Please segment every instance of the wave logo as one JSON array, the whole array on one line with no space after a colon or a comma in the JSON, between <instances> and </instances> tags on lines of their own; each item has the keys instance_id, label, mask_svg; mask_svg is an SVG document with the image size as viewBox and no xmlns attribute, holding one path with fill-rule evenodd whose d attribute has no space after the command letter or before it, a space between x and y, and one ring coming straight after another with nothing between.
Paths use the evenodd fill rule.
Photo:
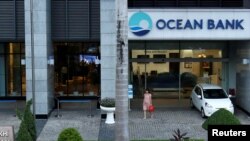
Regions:
<instances>
[{"instance_id":1,"label":"wave logo","mask_svg":"<svg viewBox=\"0 0 250 141\"><path fill-rule=\"evenodd\" d=\"M149 15L143 12L136 12L138 13L133 14L130 19L129 21L129 25L130 31L134 34L138 36L143 36L150 32L151 29L152 31L152 20Z\"/></svg>"}]
</instances>

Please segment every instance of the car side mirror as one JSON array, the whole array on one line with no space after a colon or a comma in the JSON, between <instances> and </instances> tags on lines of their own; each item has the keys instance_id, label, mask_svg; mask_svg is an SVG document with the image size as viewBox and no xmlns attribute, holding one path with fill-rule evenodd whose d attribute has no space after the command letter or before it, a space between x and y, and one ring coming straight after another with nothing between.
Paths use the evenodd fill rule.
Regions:
<instances>
[{"instance_id":1,"label":"car side mirror","mask_svg":"<svg viewBox=\"0 0 250 141\"><path fill-rule=\"evenodd\" d=\"M227 96L230 98L234 97L230 94Z\"/></svg>"},{"instance_id":2,"label":"car side mirror","mask_svg":"<svg viewBox=\"0 0 250 141\"><path fill-rule=\"evenodd\" d=\"M202 98L201 95L197 95L197 96L200 100Z\"/></svg>"}]
</instances>

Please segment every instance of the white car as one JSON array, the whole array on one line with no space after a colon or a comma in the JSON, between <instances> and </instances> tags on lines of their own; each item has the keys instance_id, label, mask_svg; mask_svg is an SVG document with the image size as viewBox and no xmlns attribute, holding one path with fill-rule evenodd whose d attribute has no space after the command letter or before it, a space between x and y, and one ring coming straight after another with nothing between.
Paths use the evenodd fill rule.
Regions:
<instances>
[{"instance_id":1,"label":"white car","mask_svg":"<svg viewBox=\"0 0 250 141\"><path fill-rule=\"evenodd\" d=\"M216 85L210 84L206 84L200 83L202 84L198 84L193 88L192 93L190 99L190 106L193 107L197 108L201 113L201 115L203 118L211 116L213 113L222 108L223 108L229 111L233 114L234 114L234 106L231 101L230 98L230 97L222 87Z\"/></svg>"}]
</instances>

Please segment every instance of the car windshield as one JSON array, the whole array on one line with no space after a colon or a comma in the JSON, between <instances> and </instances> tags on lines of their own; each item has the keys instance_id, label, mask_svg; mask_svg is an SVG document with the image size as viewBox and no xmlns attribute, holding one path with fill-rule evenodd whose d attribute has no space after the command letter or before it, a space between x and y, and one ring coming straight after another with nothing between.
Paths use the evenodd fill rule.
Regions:
<instances>
[{"instance_id":1,"label":"car windshield","mask_svg":"<svg viewBox=\"0 0 250 141\"><path fill-rule=\"evenodd\" d=\"M227 94L225 93L223 89L204 89L203 92L204 98L211 99L215 99L228 98Z\"/></svg>"}]
</instances>

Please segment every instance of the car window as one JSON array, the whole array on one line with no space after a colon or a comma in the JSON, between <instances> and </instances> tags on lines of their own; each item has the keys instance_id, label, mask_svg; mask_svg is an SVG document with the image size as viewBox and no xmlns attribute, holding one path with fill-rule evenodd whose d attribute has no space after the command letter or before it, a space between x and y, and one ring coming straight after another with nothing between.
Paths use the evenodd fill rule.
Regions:
<instances>
[{"instance_id":1,"label":"car window","mask_svg":"<svg viewBox=\"0 0 250 141\"><path fill-rule=\"evenodd\" d=\"M198 87L195 88L195 92L197 95L201 95L201 89Z\"/></svg>"},{"instance_id":2,"label":"car window","mask_svg":"<svg viewBox=\"0 0 250 141\"><path fill-rule=\"evenodd\" d=\"M225 93L223 89L204 89L203 92L204 98L211 99L217 99L224 98L228 98L227 94Z\"/></svg>"}]
</instances>

